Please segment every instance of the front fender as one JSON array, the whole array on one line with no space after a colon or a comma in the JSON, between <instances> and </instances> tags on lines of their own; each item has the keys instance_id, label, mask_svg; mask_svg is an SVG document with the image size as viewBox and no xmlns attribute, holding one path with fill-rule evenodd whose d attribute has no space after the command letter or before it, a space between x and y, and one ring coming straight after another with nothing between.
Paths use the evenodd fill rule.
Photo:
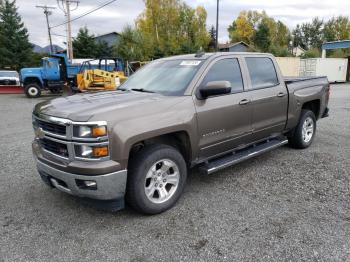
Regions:
<instances>
[{"instance_id":1,"label":"front fender","mask_svg":"<svg viewBox=\"0 0 350 262\"><path fill-rule=\"evenodd\" d=\"M37 68L29 69L31 68L25 68L20 71L20 78L22 83L25 83L29 81L36 81L43 85L43 81L42 77L41 70Z\"/></svg>"},{"instance_id":2,"label":"front fender","mask_svg":"<svg viewBox=\"0 0 350 262\"><path fill-rule=\"evenodd\" d=\"M167 112L159 112L159 114L138 118L131 118L115 125L114 126L111 131L111 147L112 145L111 154L113 159L119 162L123 168L127 167L128 160L131 148L137 143L164 135L168 135L177 132L184 132L188 135L189 141L191 145L192 159L195 157L196 153L195 148L198 143L197 138L197 123L194 111L183 110L179 110L175 113L171 111Z\"/></svg>"}]
</instances>

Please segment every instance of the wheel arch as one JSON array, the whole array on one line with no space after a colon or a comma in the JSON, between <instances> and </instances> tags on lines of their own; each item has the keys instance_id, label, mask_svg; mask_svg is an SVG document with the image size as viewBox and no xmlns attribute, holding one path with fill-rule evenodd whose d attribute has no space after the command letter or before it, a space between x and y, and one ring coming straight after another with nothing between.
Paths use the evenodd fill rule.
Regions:
<instances>
[{"instance_id":1,"label":"wheel arch","mask_svg":"<svg viewBox=\"0 0 350 262\"><path fill-rule=\"evenodd\" d=\"M39 85L42 89L43 88L43 84L41 80L40 81L39 77L26 77L23 81L23 85L26 86L26 85L34 83Z\"/></svg>"},{"instance_id":2,"label":"wheel arch","mask_svg":"<svg viewBox=\"0 0 350 262\"><path fill-rule=\"evenodd\" d=\"M187 131L182 130L180 131L172 132L152 137L136 142L132 144L129 151L129 155L128 159L132 158L132 156L144 148L145 146L155 144L162 144L171 146L177 149L181 153L185 160L188 166L192 161L192 150L190 137Z\"/></svg>"},{"instance_id":3,"label":"wheel arch","mask_svg":"<svg viewBox=\"0 0 350 262\"><path fill-rule=\"evenodd\" d=\"M313 112L317 120L320 116L320 109L321 103L319 99L315 99L317 100L313 100L306 102L302 105L302 109L307 110L309 110Z\"/></svg>"}]
</instances>

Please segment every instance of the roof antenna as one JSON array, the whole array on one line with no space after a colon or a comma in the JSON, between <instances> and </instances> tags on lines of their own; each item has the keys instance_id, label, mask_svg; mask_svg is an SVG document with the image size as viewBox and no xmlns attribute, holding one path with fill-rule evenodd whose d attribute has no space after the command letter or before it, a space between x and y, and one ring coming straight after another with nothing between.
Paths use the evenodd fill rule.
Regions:
<instances>
[{"instance_id":1,"label":"roof antenna","mask_svg":"<svg viewBox=\"0 0 350 262\"><path fill-rule=\"evenodd\" d=\"M200 48L195 55L195 57L203 57L201 56L205 55L205 53L202 47L200 47Z\"/></svg>"}]
</instances>

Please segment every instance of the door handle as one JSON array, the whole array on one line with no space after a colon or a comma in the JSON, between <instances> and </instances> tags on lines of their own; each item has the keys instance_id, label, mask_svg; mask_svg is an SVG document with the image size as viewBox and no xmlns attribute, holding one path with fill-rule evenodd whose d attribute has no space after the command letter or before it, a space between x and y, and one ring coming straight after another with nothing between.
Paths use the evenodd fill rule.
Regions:
<instances>
[{"instance_id":1,"label":"door handle","mask_svg":"<svg viewBox=\"0 0 350 262\"><path fill-rule=\"evenodd\" d=\"M240 105L245 105L251 102L251 101L247 99L244 99L240 101L239 104Z\"/></svg>"},{"instance_id":2,"label":"door handle","mask_svg":"<svg viewBox=\"0 0 350 262\"><path fill-rule=\"evenodd\" d=\"M286 94L282 92L281 92L277 94L277 97L284 97Z\"/></svg>"}]
</instances>

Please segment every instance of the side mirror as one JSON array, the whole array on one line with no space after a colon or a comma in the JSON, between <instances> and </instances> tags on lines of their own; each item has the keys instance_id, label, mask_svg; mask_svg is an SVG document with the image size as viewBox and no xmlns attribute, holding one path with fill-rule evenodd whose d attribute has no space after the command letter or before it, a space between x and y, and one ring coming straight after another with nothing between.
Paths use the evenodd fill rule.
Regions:
<instances>
[{"instance_id":1,"label":"side mirror","mask_svg":"<svg viewBox=\"0 0 350 262\"><path fill-rule=\"evenodd\" d=\"M205 85L200 87L199 90L200 95L202 99L206 99L207 97L219 95L227 94L231 92L231 83L228 81L213 81L209 82Z\"/></svg>"}]
</instances>

